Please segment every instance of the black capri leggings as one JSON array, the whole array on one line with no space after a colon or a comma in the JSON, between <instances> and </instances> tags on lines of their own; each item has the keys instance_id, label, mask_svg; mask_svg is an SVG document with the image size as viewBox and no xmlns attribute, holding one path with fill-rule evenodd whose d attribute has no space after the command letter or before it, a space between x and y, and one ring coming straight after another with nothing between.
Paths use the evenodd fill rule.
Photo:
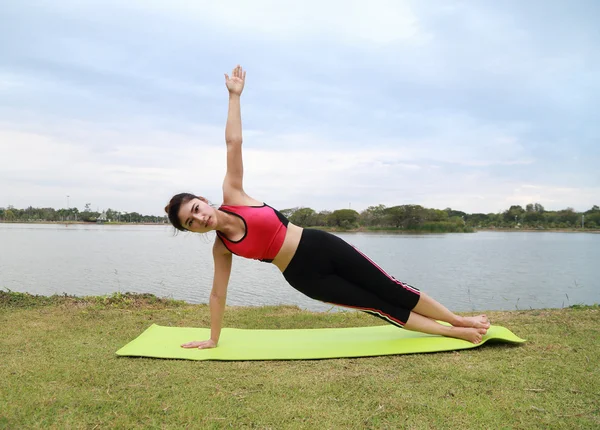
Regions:
<instances>
[{"instance_id":1,"label":"black capri leggings","mask_svg":"<svg viewBox=\"0 0 600 430\"><path fill-rule=\"evenodd\" d=\"M315 229L304 229L297 251L283 274L290 285L307 296L316 300L363 311L379 317L392 324L403 327L420 296L419 290L390 276L374 262L354 247L335 235Z\"/></svg>"}]
</instances>

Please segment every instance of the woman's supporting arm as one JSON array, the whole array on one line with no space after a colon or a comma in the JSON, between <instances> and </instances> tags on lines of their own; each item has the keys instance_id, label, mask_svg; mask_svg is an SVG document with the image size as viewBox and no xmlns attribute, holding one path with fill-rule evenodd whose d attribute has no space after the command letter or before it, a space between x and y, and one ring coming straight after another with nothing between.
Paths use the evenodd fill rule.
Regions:
<instances>
[{"instance_id":1,"label":"woman's supporting arm","mask_svg":"<svg viewBox=\"0 0 600 430\"><path fill-rule=\"evenodd\" d=\"M232 262L232 254L228 252L223 252L223 245L219 246L218 239L213 248L214 264L215 263L213 285L209 303L211 319L211 339L217 346L220 336L227 295L227 289L231 272Z\"/></svg>"},{"instance_id":2,"label":"woman's supporting arm","mask_svg":"<svg viewBox=\"0 0 600 430\"><path fill-rule=\"evenodd\" d=\"M193 341L180 345L184 348L196 348L203 349L216 347L220 337L224 312L226 303L227 289L231 271L232 263L232 254L228 252L220 240L218 238L213 246L214 270L214 277L212 290L210 296L209 303L211 323L211 336L209 340L199 341Z\"/></svg>"}]
</instances>

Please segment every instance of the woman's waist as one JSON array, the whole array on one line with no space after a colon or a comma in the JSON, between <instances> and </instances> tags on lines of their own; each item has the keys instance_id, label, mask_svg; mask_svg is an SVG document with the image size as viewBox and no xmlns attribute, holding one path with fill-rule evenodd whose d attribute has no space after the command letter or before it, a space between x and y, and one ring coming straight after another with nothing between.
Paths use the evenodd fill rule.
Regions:
<instances>
[{"instance_id":1,"label":"woman's waist","mask_svg":"<svg viewBox=\"0 0 600 430\"><path fill-rule=\"evenodd\" d=\"M272 263L276 265L282 273L286 268L294 256L302 235L303 228L290 223L288 223L286 234L283 244Z\"/></svg>"}]
</instances>

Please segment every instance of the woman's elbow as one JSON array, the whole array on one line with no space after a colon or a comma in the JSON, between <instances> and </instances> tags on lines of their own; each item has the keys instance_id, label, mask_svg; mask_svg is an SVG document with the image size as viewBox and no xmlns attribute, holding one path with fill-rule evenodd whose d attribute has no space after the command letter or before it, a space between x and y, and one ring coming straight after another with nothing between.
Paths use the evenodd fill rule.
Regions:
<instances>
[{"instance_id":1,"label":"woman's elbow","mask_svg":"<svg viewBox=\"0 0 600 430\"><path fill-rule=\"evenodd\" d=\"M217 291L213 291L210 295L210 299L218 302L225 301L226 299L226 292Z\"/></svg>"},{"instance_id":2,"label":"woman's elbow","mask_svg":"<svg viewBox=\"0 0 600 430\"><path fill-rule=\"evenodd\" d=\"M226 142L227 146L237 146L242 145L242 137L240 136L234 136L230 137L226 137Z\"/></svg>"}]
</instances>

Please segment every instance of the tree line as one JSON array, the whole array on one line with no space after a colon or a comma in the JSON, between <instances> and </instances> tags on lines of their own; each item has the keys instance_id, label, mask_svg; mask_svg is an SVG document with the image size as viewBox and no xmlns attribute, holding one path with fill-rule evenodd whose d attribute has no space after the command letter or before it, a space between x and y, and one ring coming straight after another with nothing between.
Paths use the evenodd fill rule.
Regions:
<instances>
[{"instance_id":1,"label":"tree line","mask_svg":"<svg viewBox=\"0 0 600 430\"><path fill-rule=\"evenodd\" d=\"M9 222L84 222L133 223L163 223L167 221L166 217L160 216L143 215L136 212L123 212L110 209L100 212L91 210L90 204L86 204L85 208L82 212L77 208L64 208L60 209L48 208L36 208L30 207L23 209L19 209L9 206L6 208L0 208L0 221Z\"/></svg>"},{"instance_id":2,"label":"tree line","mask_svg":"<svg viewBox=\"0 0 600 430\"><path fill-rule=\"evenodd\" d=\"M478 228L519 228L538 229L561 228L584 228L595 229L600 228L600 208L596 205L584 212L577 212L572 208L568 208L557 211L547 211L540 203L530 203L524 208L519 205L514 205L502 212L496 213L469 213L448 208L442 210L426 208L419 205L401 205L389 207L383 205L371 206L361 212L350 209L317 212L310 208L302 207L287 209L281 211L292 223L302 226L314 226L333 227L343 229L365 228L372 229L424 230L433 231L468 231Z\"/></svg>"},{"instance_id":3,"label":"tree line","mask_svg":"<svg viewBox=\"0 0 600 430\"><path fill-rule=\"evenodd\" d=\"M572 207L556 211L547 211L540 203L532 203L525 206L515 205L500 213L469 213L448 208L442 210L428 208L418 205L401 205L388 207L384 205L371 206L360 212L350 209L340 209L332 211L317 211L308 207L295 207L279 211L295 224L304 227L316 227L333 228L343 230L364 228L371 230L383 229L452 232L471 231L478 228L521 228L536 229L575 228L600 229L600 208L596 205L584 212L576 212ZM92 211L87 203L85 210L80 211L76 208L61 209L29 207L25 209L17 209L11 206L7 208L0 208L0 221L9 222L67 222L72 221L95 222L99 220L104 222L139 223L168 223L167 217L146 215L135 212L122 212L111 209L102 212Z\"/></svg>"}]
</instances>

